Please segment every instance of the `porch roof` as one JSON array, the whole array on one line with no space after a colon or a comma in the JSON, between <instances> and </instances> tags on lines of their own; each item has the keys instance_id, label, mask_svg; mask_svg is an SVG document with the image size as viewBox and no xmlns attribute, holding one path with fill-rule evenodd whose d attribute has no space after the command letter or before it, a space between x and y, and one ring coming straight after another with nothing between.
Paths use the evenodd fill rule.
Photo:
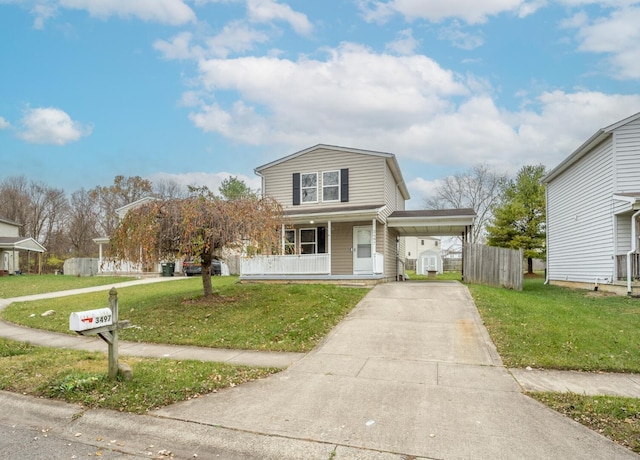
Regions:
<instances>
[{"instance_id":1,"label":"porch roof","mask_svg":"<svg viewBox=\"0 0 640 460\"><path fill-rule=\"evenodd\" d=\"M337 207L329 207L318 209L289 210L285 211L285 217L294 223L307 223L313 221L320 221L345 222L378 218L380 213L386 206L381 204L379 205L345 206Z\"/></svg>"},{"instance_id":2,"label":"porch roof","mask_svg":"<svg viewBox=\"0 0 640 460\"><path fill-rule=\"evenodd\" d=\"M43 253L47 250L40 244L32 238L18 237L0 237L0 249L9 250L23 250Z\"/></svg>"},{"instance_id":3,"label":"porch roof","mask_svg":"<svg viewBox=\"0 0 640 460\"><path fill-rule=\"evenodd\" d=\"M398 232L400 236L458 236L470 230L474 223L476 215L475 211L470 208L464 208L460 209L428 210L398 211L393 212L387 219L387 223L390 228L394 228Z\"/></svg>"}]
</instances>

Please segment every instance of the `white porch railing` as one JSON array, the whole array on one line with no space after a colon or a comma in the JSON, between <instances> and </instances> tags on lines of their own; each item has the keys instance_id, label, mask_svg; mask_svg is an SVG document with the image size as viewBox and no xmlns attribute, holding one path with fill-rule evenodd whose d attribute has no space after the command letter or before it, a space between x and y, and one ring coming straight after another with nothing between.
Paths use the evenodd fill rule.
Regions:
<instances>
[{"instance_id":1,"label":"white porch railing","mask_svg":"<svg viewBox=\"0 0 640 460\"><path fill-rule=\"evenodd\" d=\"M257 256L241 259L240 275L309 275L314 274L329 275L330 271L331 259L329 254L303 254L301 255L285 255L263 256Z\"/></svg>"}]
</instances>

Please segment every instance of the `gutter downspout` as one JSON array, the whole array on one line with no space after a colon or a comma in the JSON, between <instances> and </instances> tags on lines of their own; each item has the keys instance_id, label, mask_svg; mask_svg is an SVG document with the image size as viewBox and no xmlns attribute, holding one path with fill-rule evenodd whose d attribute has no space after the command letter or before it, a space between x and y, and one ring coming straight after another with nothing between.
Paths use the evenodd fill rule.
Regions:
<instances>
[{"instance_id":1,"label":"gutter downspout","mask_svg":"<svg viewBox=\"0 0 640 460\"><path fill-rule=\"evenodd\" d=\"M632 291L631 282L632 284L631 269L631 254L635 252L637 248L636 227L636 218L640 213L640 209L632 215L631 222L631 250L627 252L626 256L627 274L627 294L630 295Z\"/></svg>"}]
</instances>

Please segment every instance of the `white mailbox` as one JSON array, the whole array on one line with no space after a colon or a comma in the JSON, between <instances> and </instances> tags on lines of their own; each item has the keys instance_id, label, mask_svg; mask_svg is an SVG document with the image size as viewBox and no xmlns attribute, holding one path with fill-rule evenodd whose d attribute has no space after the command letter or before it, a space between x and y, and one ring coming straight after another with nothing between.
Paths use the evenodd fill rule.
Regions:
<instances>
[{"instance_id":1,"label":"white mailbox","mask_svg":"<svg viewBox=\"0 0 640 460\"><path fill-rule=\"evenodd\" d=\"M69 319L69 326L72 331L83 331L111 325L113 324L113 318L111 309L107 308L98 309L79 312L72 312Z\"/></svg>"}]
</instances>

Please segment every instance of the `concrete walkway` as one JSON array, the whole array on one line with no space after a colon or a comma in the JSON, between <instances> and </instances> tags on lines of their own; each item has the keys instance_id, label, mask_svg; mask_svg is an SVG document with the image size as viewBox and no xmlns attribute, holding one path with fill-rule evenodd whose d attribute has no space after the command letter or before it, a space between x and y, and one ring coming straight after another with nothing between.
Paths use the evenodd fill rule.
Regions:
<instances>
[{"instance_id":1,"label":"concrete walkway","mask_svg":"<svg viewBox=\"0 0 640 460\"><path fill-rule=\"evenodd\" d=\"M342 449L357 449L382 455L437 459L638 459L635 454L522 394L520 387L508 370L503 367L466 287L457 283L391 283L375 287L314 351L283 372L272 377L167 407L154 412L159 417L286 439L306 440L335 449L337 459L342 457Z\"/></svg>"},{"instance_id":2,"label":"concrete walkway","mask_svg":"<svg viewBox=\"0 0 640 460\"><path fill-rule=\"evenodd\" d=\"M390 283L375 287L314 351L305 356L293 355L282 359L289 369L274 376L161 409L148 416L113 414L109 411L93 411L73 423L101 425L98 419L108 420L114 428L134 427L139 432L163 431L162 438L184 442L197 432L202 436L192 442L201 446L220 446L240 458L363 458L530 459L639 459L635 454L521 394L522 389L562 391L640 395L639 376L504 369L466 287L458 283L432 283ZM131 344L130 352L121 344L121 353L201 359L222 352L216 350ZM0 335L28 341L44 340L48 346L68 346L60 335L0 324ZM223 351L239 354L226 360L251 356L251 352ZM280 365L261 353L263 365ZM74 336L74 348L86 348Z\"/></svg>"}]
</instances>

